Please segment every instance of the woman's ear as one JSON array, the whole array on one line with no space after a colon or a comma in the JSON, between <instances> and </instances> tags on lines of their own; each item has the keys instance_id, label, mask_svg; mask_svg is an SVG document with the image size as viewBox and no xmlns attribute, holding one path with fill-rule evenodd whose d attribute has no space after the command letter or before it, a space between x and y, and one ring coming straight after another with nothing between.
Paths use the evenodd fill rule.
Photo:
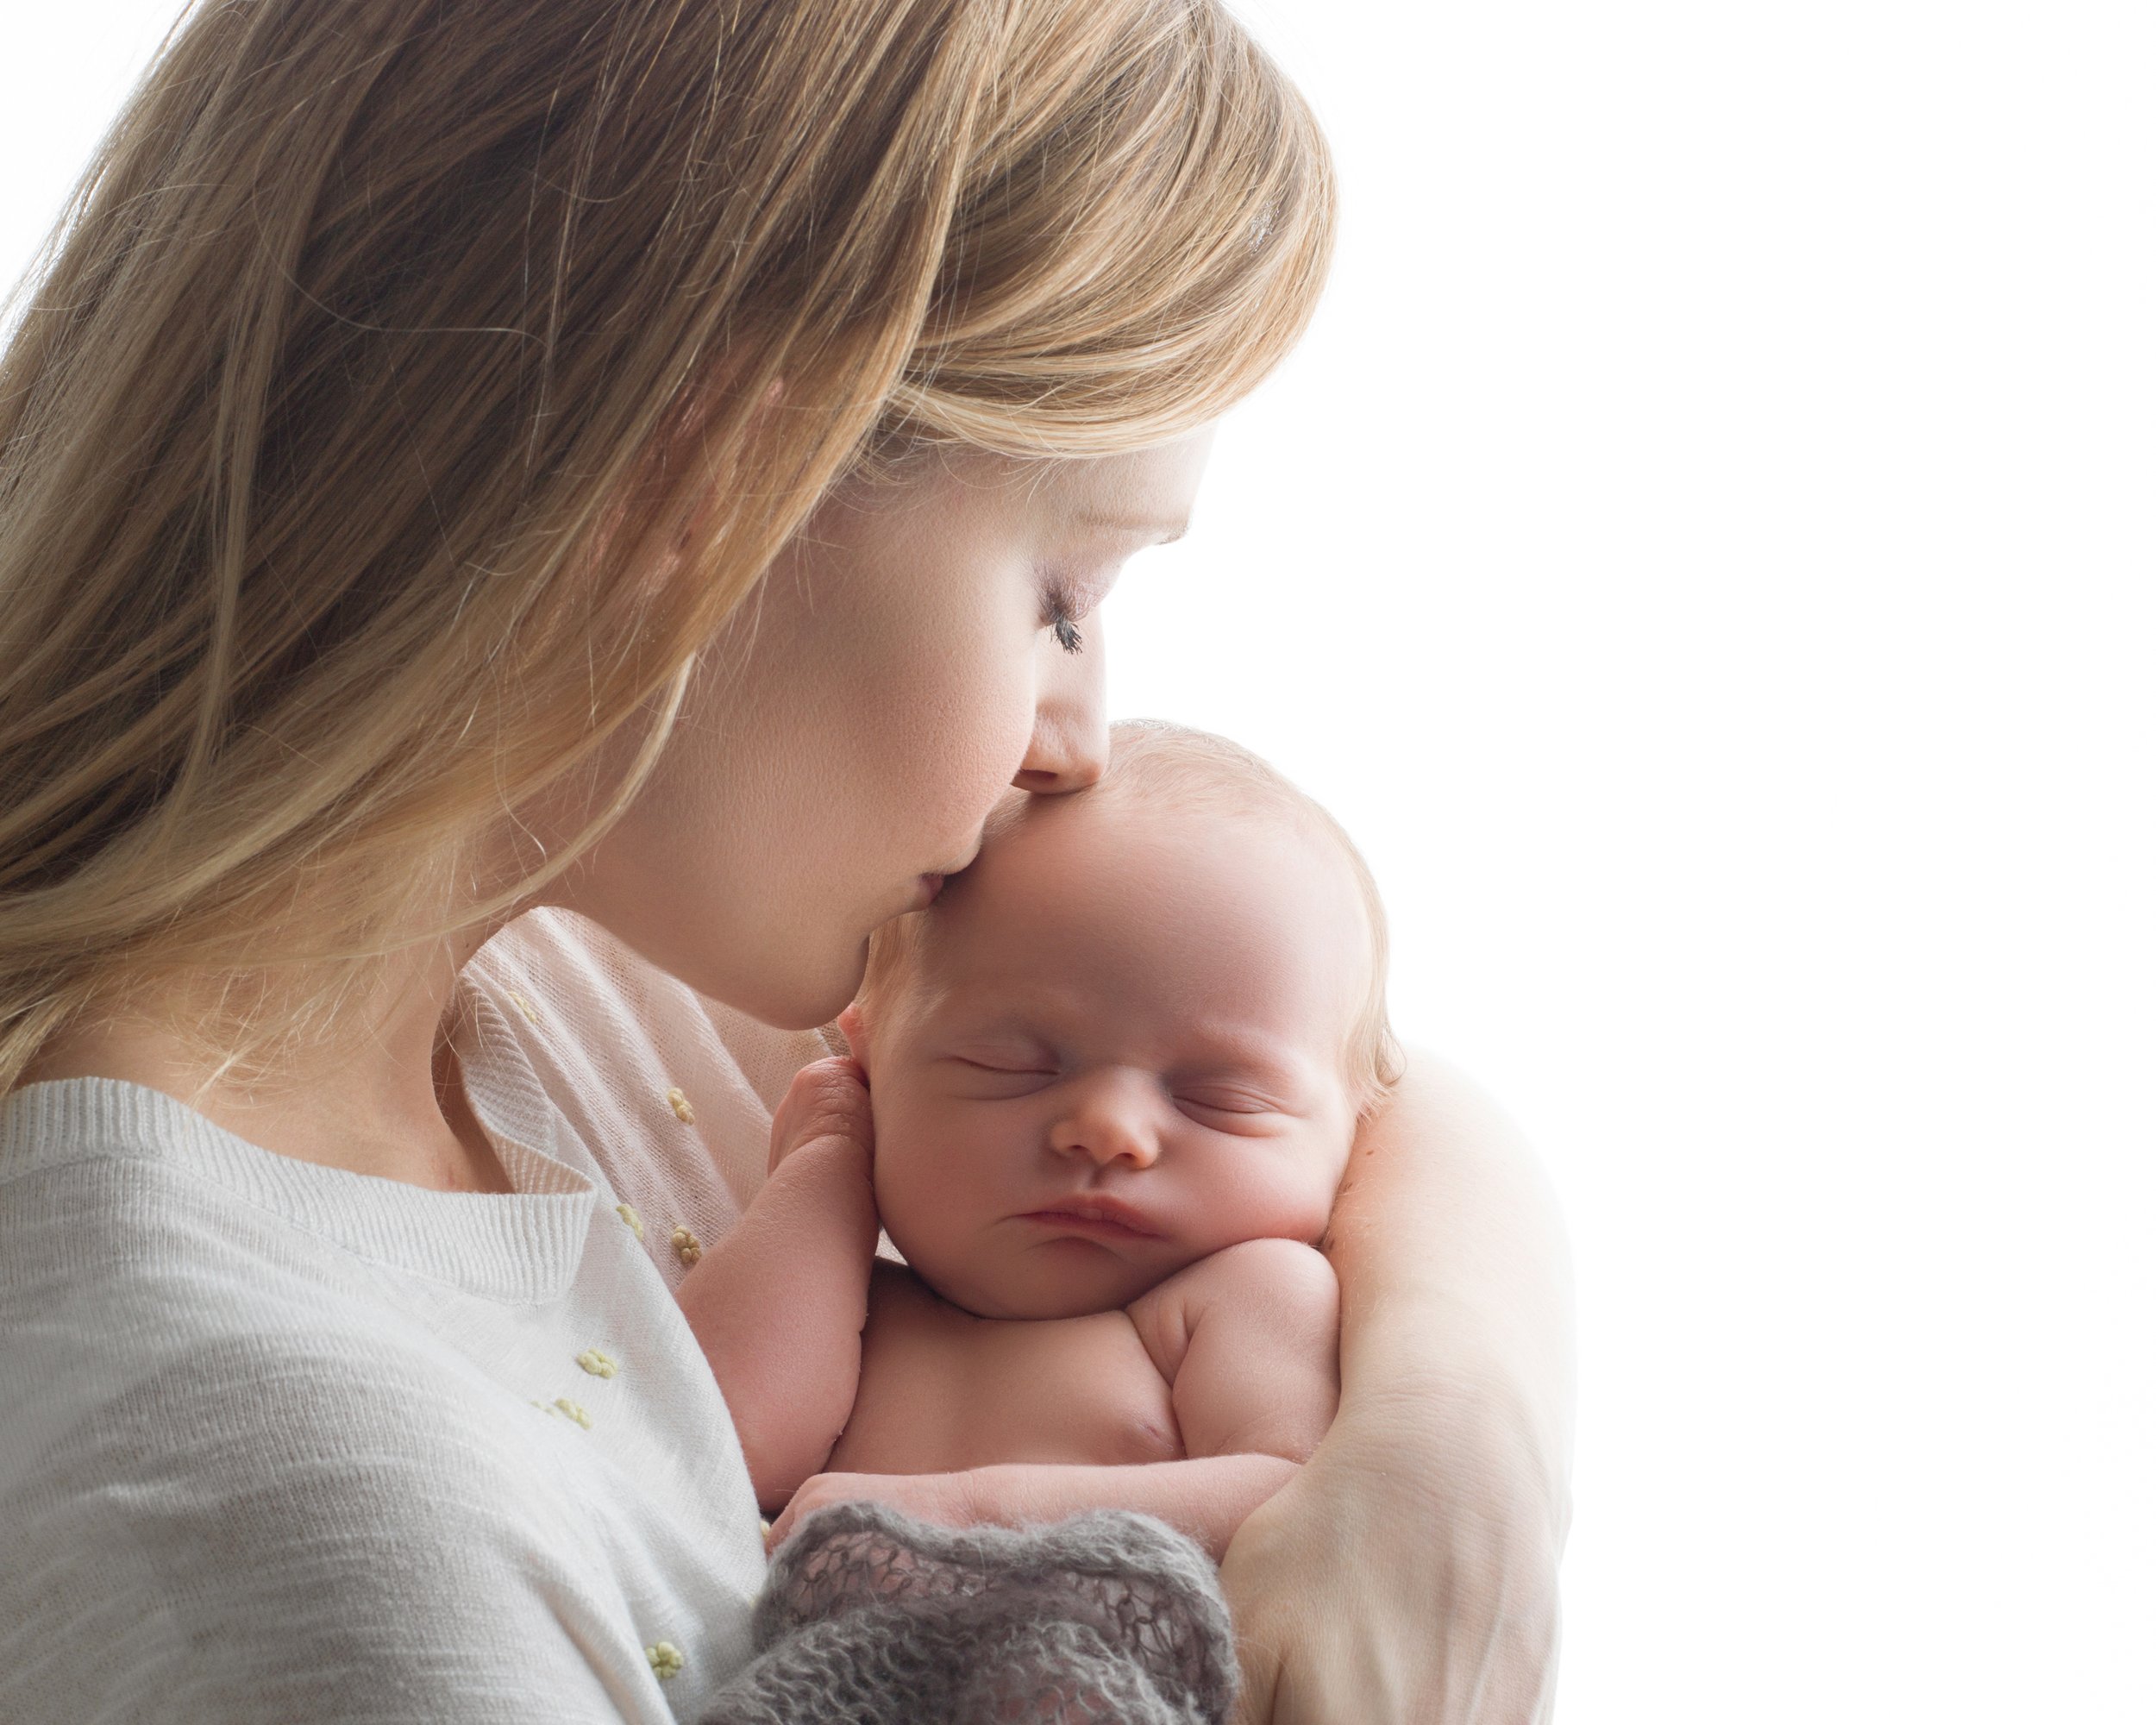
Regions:
<instances>
[{"instance_id":1,"label":"woman's ear","mask_svg":"<svg viewBox=\"0 0 2156 1725\"><path fill-rule=\"evenodd\" d=\"M862 1067L864 1073L868 1071L868 1035L858 1001L855 1001L843 1010L836 1021L838 1028L845 1037L850 1054Z\"/></svg>"}]
</instances>

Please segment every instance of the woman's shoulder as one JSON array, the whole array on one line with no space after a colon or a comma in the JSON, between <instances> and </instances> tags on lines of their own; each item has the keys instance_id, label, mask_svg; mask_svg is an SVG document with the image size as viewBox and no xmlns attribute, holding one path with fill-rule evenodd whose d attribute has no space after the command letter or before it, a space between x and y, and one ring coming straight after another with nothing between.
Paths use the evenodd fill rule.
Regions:
<instances>
[{"instance_id":1,"label":"woman's shoulder","mask_svg":"<svg viewBox=\"0 0 2156 1725\"><path fill-rule=\"evenodd\" d=\"M147 1713L224 1721L379 1718L385 1694L397 1716L667 1720L673 1716L642 1651L666 1640L710 1675L736 1662L761 1564L753 1502L716 1393L671 1299L589 1189L490 1197L426 1192L279 1158L218 1132L172 1099L108 1080L71 1080L15 1094L0 1118L0 1506L13 1555L0 1569L0 1719L38 1721ZM437 1259L431 1235L464 1214L480 1218ZM490 1251L538 1279L519 1287L481 1261Z\"/></svg>"}]
</instances>

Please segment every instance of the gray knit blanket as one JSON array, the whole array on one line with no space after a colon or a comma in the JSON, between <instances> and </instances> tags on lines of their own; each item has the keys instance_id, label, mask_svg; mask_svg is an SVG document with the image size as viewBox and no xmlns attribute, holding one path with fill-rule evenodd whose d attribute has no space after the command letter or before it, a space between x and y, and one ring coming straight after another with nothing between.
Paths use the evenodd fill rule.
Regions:
<instances>
[{"instance_id":1,"label":"gray knit blanket","mask_svg":"<svg viewBox=\"0 0 2156 1725\"><path fill-rule=\"evenodd\" d=\"M951 1527L927 1525L872 1502L837 1504L805 1518L777 1554L751 1623L756 1657L720 1694L702 1725L1223 1725L1235 1697L1237 1670L1231 1624L1213 1566L1200 1547L1155 1519L1123 1511L1096 1511L1046 1528Z\"/></svg>"}]
</instances>

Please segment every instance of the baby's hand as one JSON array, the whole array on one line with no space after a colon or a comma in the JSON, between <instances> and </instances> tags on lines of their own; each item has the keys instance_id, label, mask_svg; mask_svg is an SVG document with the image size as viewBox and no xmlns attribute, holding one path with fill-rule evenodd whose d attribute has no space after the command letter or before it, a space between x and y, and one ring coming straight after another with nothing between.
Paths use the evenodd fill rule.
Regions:
<instances>
[{"instance_id":1,"label":"baby's hand","mask_svg":"<svg viewBox=\"0 0 2156 1725\"><path fill-rule=\"evenodd\" d=\"M879 1502L919 1520L947 1526L965 1526L981 1518L968 1492L969 1474L962 1472L909 1475L830 1472L811 1477L793 1495L765 1537L766 1552L775 1550L803 1517L837 1502L868 1500Z\"/></svg>"},{"instance_id":2,"label":"baby's hand","mask_svg":"<svg viewBox=\"0 0 2156 1725\"><path fill-rule=\"evenodd\" d=\"M787 1157L812 1143L837 1138L857 1145L865 1158L873 1156L873 1121L864 1069L851 1057L836 1056L812 1063L799 1070L774 1116L768 1171L775 1171Z\"/></svg>"}]
</instances>

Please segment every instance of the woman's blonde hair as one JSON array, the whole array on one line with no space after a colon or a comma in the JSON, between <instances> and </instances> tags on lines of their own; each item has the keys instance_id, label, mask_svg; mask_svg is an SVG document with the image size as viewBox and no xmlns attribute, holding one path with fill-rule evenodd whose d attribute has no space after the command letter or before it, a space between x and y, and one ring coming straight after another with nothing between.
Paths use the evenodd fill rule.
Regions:
<instances>
[{"instance_id":1,"label":"woman's blonde hair","mask_svg":"<svg viewBox=\"0 0 2156 1725\"><path fill-rule=\"evenodd\" d=\"M1165 441L1211 419L1275 365L1307 320L1331 248L1334 195L1323 141L1297 93L1214 0L203 0L176 31L105 141L10 312L17 325L0 364L0 1090L61 1025L133 988L190 976L224 980L220 1049L317 1033L379 955L495 916L569 865L626 805L662 745L692 661L832 482L931 444L1031 457L1100 455ZM661 716L592 826L514 879L477 880L482 839L640 711ZM233 986L304 969L304 988Z\"/></svg>"}]
</instances>

